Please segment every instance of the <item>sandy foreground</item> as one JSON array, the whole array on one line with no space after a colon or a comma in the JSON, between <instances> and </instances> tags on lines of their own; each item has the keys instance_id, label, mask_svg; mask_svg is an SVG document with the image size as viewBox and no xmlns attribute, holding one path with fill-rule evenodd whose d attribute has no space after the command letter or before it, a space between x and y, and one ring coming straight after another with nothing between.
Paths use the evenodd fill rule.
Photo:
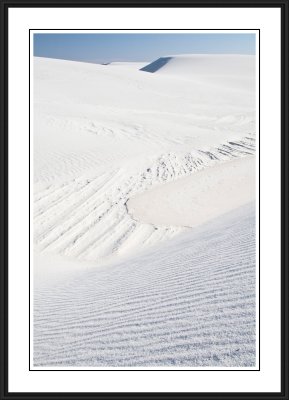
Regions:
<instances>
[{"instance_id":1,"label":"sandy foreground","mask_svg":"<svg viewBox=\"0 0 289 400\"><path fill-rule=\"evenodd\" d=\"M34 116L33 120L34 222L33 226L34 244L33 270L34 274L34 366L151 367L189 367L204 366L227 367L253 367L256 361L255 314L255 190L255 56L225 55L184 55L164 57L151 63L116 63L100 65L40 58L34 59Z\"/></svg>"}]
</instances>

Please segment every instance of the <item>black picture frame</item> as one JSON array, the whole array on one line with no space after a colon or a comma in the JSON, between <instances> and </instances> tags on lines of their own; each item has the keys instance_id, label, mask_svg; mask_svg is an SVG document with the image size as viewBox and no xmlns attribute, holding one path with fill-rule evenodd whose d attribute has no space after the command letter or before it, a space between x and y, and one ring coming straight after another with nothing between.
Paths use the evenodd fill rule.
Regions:
<instances>
[{"instance_id":1,"label":"black picture frame","mask_svg":"<svg viewBox=\"0 0 289 400\"><path fill-rule=\"evenodd\" d=\"M19 400L23 398L52 399L58 398L67 399L120 399L206 399L211 400L219 398L236 399L261 399L289 399L289 345L289 313L288 304L289 280L288 271L289 267L288 240L289 216L288 212L289 196L289 166L288 161L289 157L288 96L288 73L289 67L288 63L289 35L288 29L289 21L289 7L288 0L182 0L178 2L174 0L78 0L0 0L1 54L0 60L1 76L1 110L0 119L1 133L0 137L1 165L0 171L1 179L0 197L1 201L1 248L0 252L1 262L1 288L0 292L1 308L1 341L0 400L8 399ZM8 273L9 269L8 250L8 234L9 230L8 211L8 144L9 140L8 131L8 98L9 94L8 81L8 10L15 7L28 8L34 7L67 8L105 7L132 7L173 7L180 8L184 7L221 8L227 7L238 8L279 8L281 12L281 147L281 267L281 391L276 393L242 393L238 392L210 393L183 392L175 393L127 392L116 393L110 392L84 393L56 393L48 392L18 393L8 392Z\"/></svg>"}]
</instances>

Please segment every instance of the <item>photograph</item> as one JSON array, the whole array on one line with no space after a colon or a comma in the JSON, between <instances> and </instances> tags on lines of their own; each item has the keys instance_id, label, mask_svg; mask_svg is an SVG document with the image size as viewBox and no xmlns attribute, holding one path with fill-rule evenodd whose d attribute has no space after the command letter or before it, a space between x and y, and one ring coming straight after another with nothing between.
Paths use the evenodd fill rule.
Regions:
<instances>
[{"instance_id":1,"label":"photograph","mask_svg":"<svg viewBox=\"0 0 289 400\"><path fill-rule=\"evenodd\" d=\"M31 301L31 368L51 368L180 370L201 369L259 369L259 299L257 289L259 285L259 146L261 141L259 131L259 30L220 31L216 30L186 31L179 30L105 31L33 31L30 38L30 85L31 107L30 133L31 237L30 241Z\"/></svg>"},{"instance_id":2,"label":"photograph","mask_svg":"<svg viewBox=\"0 0 289 400\"><path fill-rule=\"evenodd\" d=\"M0 183L1 233L0 247L0 400L40 399L89 400L289 400L289 113L289 0L83 0L0 0Z\"/></svg>"}]
</instances>

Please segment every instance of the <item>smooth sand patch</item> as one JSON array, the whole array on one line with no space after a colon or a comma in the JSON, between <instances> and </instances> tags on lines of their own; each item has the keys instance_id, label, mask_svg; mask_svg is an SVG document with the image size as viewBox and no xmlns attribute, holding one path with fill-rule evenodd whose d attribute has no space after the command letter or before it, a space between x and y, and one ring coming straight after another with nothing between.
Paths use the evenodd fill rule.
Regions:
<instances>
[{"instance_id":1,"label":"smooth sand patch","mask_svg":"<svg viewBox=\"0 0 289 400\"><path fill-rule=\"evenodd\" d=\"M141 222L152 224L158 226L183 226L192 227L197 226L227 212L243 205L255 199L255 156L249 156L243 158L234 160L208 167L187 177L179 179L170 183L159 185L130 199L127 203L128 211L133 218Z\"/></svg>"}]
</instances>

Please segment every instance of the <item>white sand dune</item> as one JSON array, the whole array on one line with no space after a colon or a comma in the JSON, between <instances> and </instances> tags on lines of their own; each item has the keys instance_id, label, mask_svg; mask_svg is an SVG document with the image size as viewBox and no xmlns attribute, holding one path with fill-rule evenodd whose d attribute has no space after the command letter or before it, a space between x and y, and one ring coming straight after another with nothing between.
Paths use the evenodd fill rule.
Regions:
<instances>
[{"instance_id":1,"label":"white sand dune","mask_svg":"<svg viewBox=\"0 0 289 400\"><path fill-rule=\"evenodd\" d=\"M176 227L153 227L149 224L140 224L127 213L126 204L129 198L148 189L153 185L174 180L216 163L254 154L255 140L254 90L246 92L211 87L205 89L198 83L147 73L131 65L97 65L56 60L35 58L34 161L35 184L34 221L35 248L39 251L45 251L85 260L95 260L128 252L172 237L183 229ZM223 64L228 64L228 57L224 56ZM186 65L187 61L181 58L180 62ZM214 70L212 59L209 65ZM220 63L220 55L215 62ZM207 65L205 57L202 64Z\"/></svg>"},{"instance_id":2,"label":"white sand dune","mask_svg":"<svg viewBox=\"0 0 289 400\"><path fill-rule=\"evenodd\" d=\"M254 200L255 107L254 56L222 55L206 56L186 55L155 63L114 63L103 65L39 58L34 59L34 116L33 120L34 172L34 191L33 214L35 296L34 301L34 365L189 365L251 366L255 363L254 340L255 319L254 314L254 207L243 207L241 211L232 211ZM210 225L212 219L231 211L230 216ZM182 208L174 206L181 200L175 192L182 193ZM211 296L204 290L210 286ZM193 229L189 227L208 223Z\"/></svg>"},{"instance_id":3,"label":"white sand dune","mask_svg":"<svg viewBox=\"0 0 289 400\"><path fill-rule=\"evenodd\" d=\"M179 366L250 367L255 365L255 226L254 207L250 205L187 233L157 248L150 249L140 255L111 266L75 272L63 281L46 280L35 289L34 330L34 362L36 366L52 366L139 367L148 366L175 367Z\"/></svg>"}]
</instances>

